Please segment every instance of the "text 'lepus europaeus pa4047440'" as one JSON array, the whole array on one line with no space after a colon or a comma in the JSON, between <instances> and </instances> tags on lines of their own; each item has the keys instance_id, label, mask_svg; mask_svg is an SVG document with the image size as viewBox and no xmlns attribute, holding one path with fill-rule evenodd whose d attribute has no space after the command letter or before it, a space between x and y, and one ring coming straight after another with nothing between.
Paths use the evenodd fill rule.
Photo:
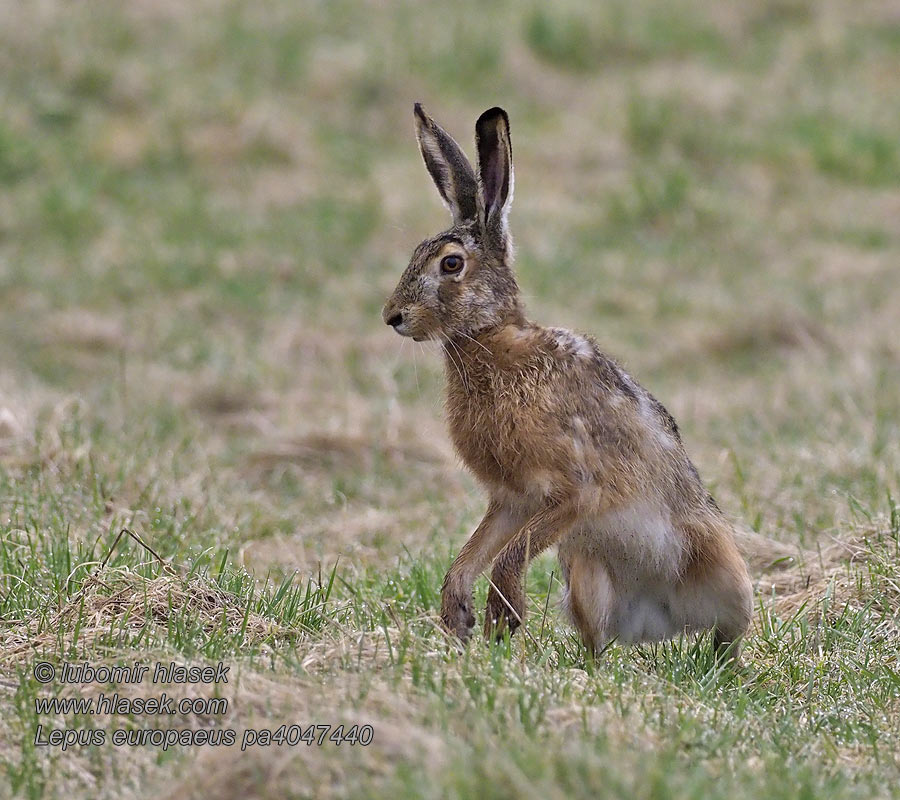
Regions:
<instances>
[{"instance_id":1,"label":"text 'lepus europaeus pa4047440'","mask_svg":"<svg viewBox=\"0 0 900 800\"><path fill-rule=\"evenodd\" d=\"M477 170L473 168L457 143L416 104L414 121L424 163L454 220L451 228L419 244L383 312L384 321L403 336L441 341L446 365L448 427L458 453L490 495L486 514L448 571L442 590L443 626L465 640L473 629L472 590L474 579L493 562L485 623L486 635L500 635L506 625L512 632L525 617L524 575L529 559L556 543L566 587L564 605L587 647L597 650L614 638L626 642L657 641L691 630L713 629L718 650L735 655L752 616L752 591L746 565L735 543L734 530L704 487L683 446L676 423L664 407L588 337L564 329L542 327L526 319L513 269L508 214L513 194L513 168L508 116L500 107L487 110L476 122Z\"/></svg>"}]
</instances>

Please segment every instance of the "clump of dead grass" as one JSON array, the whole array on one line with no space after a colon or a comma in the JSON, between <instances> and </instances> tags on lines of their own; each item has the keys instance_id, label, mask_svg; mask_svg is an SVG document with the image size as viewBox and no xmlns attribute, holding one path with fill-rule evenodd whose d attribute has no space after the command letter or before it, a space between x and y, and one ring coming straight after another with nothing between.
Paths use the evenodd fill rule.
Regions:
<instances>
[{"instance_id":1,"label":"clump of dead grass","mask_svg":"<svg viewBox=\"0 0 900 800\"><path fill-rule=\"evenodd\" d=\"M208 633L239 639L244 646L293 637L298 632L254 611L245 600L197 575L185 575L165 561L131 530L123 529L94 573L87 578L79 591L61 603L57 610L48 614L46 608L38 608L26 618L5 626L0 637L0 663L9 666L26 661L35 654L47 652L72 652L76 644L83 650L95 650L111 630L135 634L149 628L164 631L175 615L180 615ZM108 566L109 559L119 542L126 534L139 543L162 569L162 573L147 577L138 570L146 564L126 567Z\"/></svg>"},{"instance_id":2,"label":"clump of dead grass","mask_svg":"<svg viewBox=\"0 0 900 800\"><path fill-rule=\"evenodd\" d=\"M898 551L900 544L884 520L875 520L830 541L816 551L798 551L792 561L779 562L759 580L760 594L772 597L774 609L779 615L790 617L802 609L814 607L828 594L833 608L848 603L866 603L889 614L895 614L900 604L900 584L896 581ZM861 581L861 575L877 582L879 590L866 597L865 581Z\"/></svg>"},{"instance_id":3,"label":"clump of dead grass","mask_svg":"<svg viewBox=\"0 0 900 800\"><path fill-rule=\"evenodd\" d=\"M168 574L149 579L129 570L112 569L90 580L89 586L48 619L36 615L4 630L0 644L0 661L8 665L26 660L33 654L55 650L69 651L74 647L76 636L79 647L92 649L96 641L109 634L111 629L126 629L136 634L144 628L158 626L163 630L174 613L184 614L210 632L217 630L227 635L242 636L246 645L293 633L259 614L247 611L238 598L197 578L187 579Z\"/></svg>"}]
</instances>

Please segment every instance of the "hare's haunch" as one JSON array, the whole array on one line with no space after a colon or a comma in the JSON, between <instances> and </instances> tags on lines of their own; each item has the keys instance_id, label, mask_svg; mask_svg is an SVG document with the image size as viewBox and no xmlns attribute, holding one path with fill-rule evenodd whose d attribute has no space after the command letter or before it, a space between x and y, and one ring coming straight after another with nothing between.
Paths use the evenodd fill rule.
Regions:
<instances>
[{"instance_id":1,"label":"hare's haunch","mask_svg":"<svg viewBox=\"0 0 900 800\"><path fill-rule=\"evenodd\" d=\"M477 170L473 168L457 143L416 104L416 133L425 164L453 218L453 227L420 243L382 315L401 336L442 341L446 368L449 429L458 453L490 494L487 512L451 567L442 587L442 621L449 630L466 639L475 625L471 592L475 578L493 562L485 625L488 636L519 626L525 614L523 575L529 559L556 543L566 587L565 606L588 648L598 649L615 637L625 642L656 641L690 630L714 629L717 644L734 655L751 618L751 584L731 526L705 488L685 451L677 425L665 408L588 337L562 329L541 327L526 319L514 273L508 215L513 193L513 169L508 117L501 108L489 109L476 122Z\"/></svg>"}]
</instances>

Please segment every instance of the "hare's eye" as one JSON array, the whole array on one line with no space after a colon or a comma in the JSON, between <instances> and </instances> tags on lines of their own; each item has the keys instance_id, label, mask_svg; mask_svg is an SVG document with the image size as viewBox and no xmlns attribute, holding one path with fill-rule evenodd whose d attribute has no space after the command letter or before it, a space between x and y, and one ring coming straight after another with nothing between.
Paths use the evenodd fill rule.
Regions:
<instances>
[{"instance_id":1,"label":"hare's eye","mask_svg":"<svg viewBox=\"0 0 900 800\"><path fill-rule=\"evenodd\" d=\"M463 258L458 255L446 255L440 262L441 272L445 274L454 274L460 272L464 264Z\"/></svg>"}]
</instances>

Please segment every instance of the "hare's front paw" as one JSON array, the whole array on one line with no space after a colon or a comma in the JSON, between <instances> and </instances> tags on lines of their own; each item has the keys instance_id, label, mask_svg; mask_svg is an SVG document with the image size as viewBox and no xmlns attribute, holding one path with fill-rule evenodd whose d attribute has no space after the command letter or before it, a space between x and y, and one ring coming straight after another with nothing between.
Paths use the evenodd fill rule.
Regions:
<instances>
[{"instance_id":1,"label":"hare's front paw","mask_svg":"<svg viewBox=\"0 0 900 800\"><path fill-rule=\"evenodd\" d=\"M508 626L511 635L519 627L524 617L525 604L523 595L520 587L503 587L491 586L487 601L484 632L486 638L493 637L498 640L503 638L505 628Z\"/></svg>"},{"instance_id":2,"label":"hare's front paw","mask_svg":"<svg viewBox=\"0 0 900 800\"><path fill-rule=\"evenodd\" d=\"M445 592L442 598L441 620L444 627L447 631L459 637L462 641L466 641L471 634L475 624L475 618L472 610L470 598L462 597L454 593Z\"/></svg>"}]
</instances>

